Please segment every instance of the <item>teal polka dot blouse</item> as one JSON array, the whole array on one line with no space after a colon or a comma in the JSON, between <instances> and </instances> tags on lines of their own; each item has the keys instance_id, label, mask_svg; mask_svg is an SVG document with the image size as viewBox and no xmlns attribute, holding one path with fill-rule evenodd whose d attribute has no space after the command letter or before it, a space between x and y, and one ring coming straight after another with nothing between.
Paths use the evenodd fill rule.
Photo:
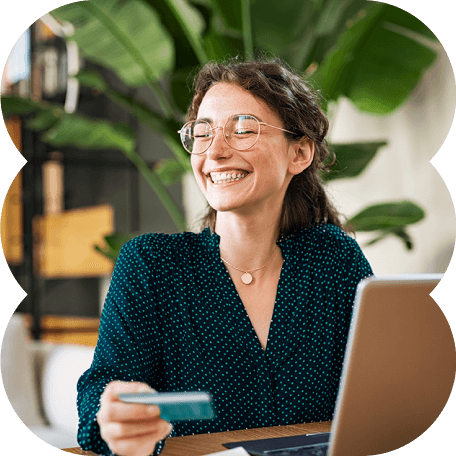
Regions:
<instances>
[{"instance_id":1,"label":"teal polka dot blouse","mask_svg":"<svg viewBox=\"0 0 456 456\"><path fill-rule=\"evenodd\" d=\"M219 236L207 229L200 233L141 235L124 245L117 262L101 317L98 341L92 365L78 381L78 409L80 418L78 440L81 447L99 454L111 454L106 444L101 438L96 418L102 389L112 380L136 381L145 382L158 391L208 391L212 396L216 415L215 419L174 423L173 436L329 420L333 414L356 287L360 280L372 274L371 268L355 240L333 225L317 225L278 242L284 258L266 350L263 350L219 253ZM159 455L163 442L154 451Z\"/></svg>"}]
</instances>

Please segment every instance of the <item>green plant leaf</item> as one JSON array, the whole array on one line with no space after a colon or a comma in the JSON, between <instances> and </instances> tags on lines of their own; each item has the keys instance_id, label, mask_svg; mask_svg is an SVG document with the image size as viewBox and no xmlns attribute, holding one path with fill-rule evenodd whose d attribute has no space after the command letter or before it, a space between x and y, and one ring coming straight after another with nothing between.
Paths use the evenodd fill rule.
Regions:
<instances>
[{"instance_id":1,"label":"green plant leaf","mask_svg":"<svg viewBox=\"0 0 456 456\"><path fill-rule=\"evenodd\" d=\"M335 0L305 1L295 0L283 2L278 9L276 0L256 0L252 17L255 45L284 59L294 68L299 71L305 71L311 62L319 63L329 48L335 44L342 31L346 28L346 21L365 5L365 0Z\"/></svg>"},{"instance_id":2,"label":"green plant leaf","mask_svg":"<svg viewBox=\"0 0 456 456\"><path fill-rule=\"evenodd\" d=\"M116 149L123 152L137 168L155 192L179 229L183 231L186 227L185 217L174 202L159 177L136 152L136 140L134 132L129 126L100 119L91 119L75 114L65 114L56 125L46 132L43 139L50 144L57 146L70 146L93 149Z\"/></svg>"},{"instance_id":3,"label":"green plant leaf","mask_svg":"<svg viewBox=\"0 0 456 456\"><path fill-rule=\"evenodd\" d=\"M384 21L393 24L397 25L405 29L416 33L426 38L434 41L438 40L434 33L422 22L413 15L404 10L400 8L389 8L386 9L383 17Z\"/></svg>"},{"instance_id":4,"label":"green plant leaf","mask_svg":"<svg viewBox=\"0 0 456 456\"><path fill-rule=\"evenodd\" d=\"M124 244L138 235L139 234L133 234L113 233L115 234L108 235L104 237L106 244L103 248L98 245L94 246L95 250L103 255L114 263L115 263L117 259L121 249Z\"/></svg>"},{"instance_id":5,"label":"green plant leaf","mask_svg":"<svg viewBox=\"0 0 456 456\"><path fill-rule=\"evenodd\" d=\"M104 237L105 240L107 245L110 249L119 250L121 249L124 244L130 240L138 235L139 234L131 234L117 233L113 233L115 234L108 235Z\"/></svg>"},{"instance_id":6,"label":"green plant leaf","mask_svg":"<svg viewBox=\"0 0 456 456\"><path fill-rule=\"evenodd\" d=\"M126 109L140 121L161 135L170 149L179 161L189 172L191 169L189 157L181 145L177 138L177 132L183 124L172 118L167 118L152 109L144 103L130 96L124 94L116 90L109 86L102 76L93 70L87 71L78 72L77 78L82 84L98 90L115 102Z\"/></svg>"},{"instance_id":7,"label":"green plant leaf","mask_svg":"<svg viewBox=\"0 0 456 456\"><path fill-rule=\"evenodd\" d=\"M366 243L366 246L370 246L375 244L379 242L389 236L392 233L389 231L381 231L380 234Z\"/></svg>"},{"instance_id":8,"label":"green plant leaf","mask_svg":"<svg viewBox=\"0 0 456 456\"><path fill-rule=\"evenodd\" d=\"M436 57L436 52L412 37L407 36L408 32L417 32L426 26L417 27L416 20L410 19L408 13L390 5L372 2L365 7L365 15L361 17L341 35L337 43L326 56L311 78L315 85L320 88L326 100L336 100L341 96L346 96L361 110L381 114L390 113L406 100L427 68L433 63ZM413 30L406 29L409 24L413 24ZM395 18L395 28L390 26Z\"/></svg>"},{"instance_id":9,"label":"green plant leaf","mask_svg":"<svg viewBox=\"0 0 456 456\"><path fill-rule=\"evenodd\" d=\"M91 0L73 3L61 7L50 13L59 19L70 22L76 26L76 31L71 37L80 47L86 57L115 71L126 84L132 87L136 87L157 82L174 66L174 51L172 39L162 25L156 12L149 6L141 1L126 1L120 0L107 2L103 0Z\"/></svg>"},{"instance_id":10,"label":"green plant leaf","mask_svg":"<svg viewBox=\"0 0 456 456\"><path fill-rule=\"evenodd\" d=\"M398 228L393 230L386 230L380 231L379 235L366 243L366 246L370 246L375 244L384 239L391 236L395 236L399 238L404 244L407 250L413 250L413 242L410 236L404 228Z\"/></svg>"},{"instance_id":11,"label":"green plant leaf","mask_svg":"<svg viewBox=\"0 0 456 456\"><path fill-rule=\"evenodd\" d=\"M217 28L220 33L224 29L238 32L241 37L242 33L242 0L233 0L229 2L222 0L211 0L210 3L213 8L213 19L219 23Z\"/></svg>"},{"instance_id":12,"label":"green plant leaf","mask_svg":"<svg viewBox=\"0 0 456 456\"><path fill-rule=\"evenodd\" d=\"M180 67L175 70L170 77L170 86L172 95L176 105L178 109L182 112L186 112L189 105L190 105L193 95L191 88L191 84L190 77L194 72L195 67Z\"/></svg>"},{"instance_id":13,"label":"green plant leaf","mask_svg":"<svg viewBox=\"0 0 456 456\"><path fill-rule=\"evenodd\" d=\"M1 96L1 104L2 112L3 116L18 115L23 115L43 110L42 109L41 104L34 102L30 99L24 98L17 96Z\"/></svg>"},{"instance_id":14,"label":"green plant leaf","mask_svg":"<svg viewBox=\"0 0 456 456\"><path fill-rule=\"evenodd\" d=\"M38 113L31 119L27 119L26 124L27 128L37 131L41 131L49 129L57 123L63 113L57 116L54 110L42 110Z\"/></svg>"},{"instance_id":15,"label":"green plant leaf","mask_svg":"<svg viewBox=\"0 0 456 456\"><path fill-rule=\"evenodd\" d=\"M230 3L223 0L196 0L205 4L208 9L207 27L203 39L207 55L210 60L215 60L220 61L238 56L245 56L246 48L245 35L246 30L243 22L248 19L243 12L244 4L242 0L234 0ZM251 31L246 33L250 35L249 40L253 39ZM256 46L256 43L251 44Z\"/></svg>"},{"instance_id":16,"label":"green plant leaf","mask_svg":"<svg viewBox=\"0 0 456 456\"><path fill-rule=\"evenodd\" d=\"M134 132L129 126L100 119L91 119L75 114L64 114L55 125L44 134L43 140L55 146L69 146L92 149L116 149L122 151L134 164L155 192L179 229L183 231L186 227L185 218L167 191L164 185L158 176L136 152L136 140Z\"/></svg>"},{"instance_id":17,"label":"green plant leaf","mask_svg":"<svg viewBox=\"0 0 456 456\"><path fill-rule=\"evenodd\" d=\"M416 223L425 218L425 213L423 209L414 203L409 201L402 201L400 202L392 202L373 205L366 208L348 220L347 225L351 227L356 231L370 231L385 230L390 232L395 231L397 232L402 231L404 226Z\"/></svg>"},{"instance_id":18,"label":"green plant leaf","mask_svg":"<svg viewBox=\"0 0 456 456\"><path fill-rule=\"evenodd\" d=\"M27 128L37 131L43 131L55 125L64 114L63 109L59 106L43 102L38 103L29 99L16 96L3 96L1 100L2 102L2 110L4 116L15 115L24 115L28 116L25 120Z\"/></svg>"},{"instance_id":19,"label":"green plant leaf","mask_svg":"<svg viewBox=\"0 0 456 456\"><path fill-rule=\"evenodd\" d=\"M413 248L413 242L410 236L406 231L405 229L396 229L398 230L393 230L391 234L396 236L401 240L403 241L407 250L412 250Z\"/></svg>"},{"instance_id":20,"label":"green plant leaf","mask_svg":"<svg viewBox=\"0 0 456 456\"><path fill-rule=\"evenodd\" d=\"M207 26L205 17L206 9L199 5L195 5L193 1L187 0L143 0L148 4L159 14L162 24L168 31L174 42L174 46L176 51L176 61L179 67L181 64L185 66L201 64L200 57L204 59L204 47L202 43L202 37ZM176 8L184 8L176 16Z\"/></svg>"},{"instance_id":21,"label":"green plant leaf","mask_svg":"<svg viewBox=\"0 0 456 456\"><path fill-rule=\"evenodd\" d=\"M181 27L181 28L185 35L199 61L200 65L208 62L208 58L204 49L202 39L202 33L205 25L202 18L197 9L193 8L186 0L165 0L166 3Z\"/></svg>"},{"instance_id":22,"label":"green plant leaf","mask_svg":"<svg viewBox=\"0 0 456 456\"><path fill-rule=\"evenodd\" d=\"M186 226L185 218L170 196L161 180L156 174L136 152L136 140L134 132L129 126L100 119L91 119L75 114L64 114L55 125L44 134L43 140L55 146L69 146L92 149L116 149L122 151L134 164L155 192L180 230L184 230Z\"/></svg>"},{"instance_id":23,"label":"green plant leaf","mask_svg":"<svg viewBox=\"0 0 456 456\"><path fill-rule=\"evenodd\" d=\"M103 249L98 245L93 245L94 249L105 257L112 262L115 263L120 252L121 251L113 251L109 249Z\"/></svg>"},{"instance_id":24,"label":"green plant leaf","mask_svg":"<svg viewBox=\"0 0 456 456\"><path fill-rule=\"evenodd\" d=\"M332 180L357 177L361 174L376 155L380 148L385 146L387 143L383 141L379 142L352 143L346 144L331 144L330 148L335 154L336 160L330 168L329 172L322 172L321 175L323 182L328 182Z\"/></svg>"},{"instance_id":25,"label":"green plant leaf","mask_svg":"<svg viewBox=\"0 0 456 456\"><path fill-rule=\"evenodd\" d=\"M426 26L404 11L389 5L361 0L290 0L277 5L277 0L251 0L251 34L243 21L242 7L250 2L217 0L92 0L64 6L55 11L55 15L72 23L77 28L73 38L87 57L117 73L126 84L133 88L147 84L157 96L164 111L164 116L144 103L111 87L98 73L81 72L78 76L80 82L103 93L162 136L179 161L168 160L151 170L136 152L134 134L128 127L100 120L65 114L62 109L44 104L38 106L29 100L7 100L5 106L14 114L22 113L30 117L27 121L30 128L45 130L51 127L44 137L54 144L100 149L105 148L122 150L135 165L157 194L180 229L185 229L185 219L163 185L175 181L184 169L190 169L189 156L181 146L176 131L181 127L181 112L185 111L191 96L188 90L190 68L208 58L219 59L240 54L248 48L273 52L301 71L318 69L313 74L313 81L329 101L345 96L350 98L360 109L382 113L390 112L407 98L426 69L435 57L434 51L414 39L416 35L429 39L436 39ZM389 236L399 237L409 249L413 244L405 227L424 218L424 211L413 203L412 202L386 203L366 208L350 220L357 231L374 232L373 244ZM357 176L364 171L384 142L333 145L338 160L329 174L322 175L326 181ZM111 257L115 258L119 242L110 238ZM176 102L170 100L159 83L167 83ZM243 46L243 34L245 42L253 39L253 45ZM8 107L9 102L17 105Z\"/></svg>"},{"instance_id":26,"label":"green plant leaf","mask_svg":"<svg viewBox=\"0 0 456 456\"><path fill-rule=\"evenodd\" d=\"M312 2L299 0L289 0L280 3L278 8L276 0L262 0L261 2L257 0L252 5L252 24L254 35L255 45L276 55L286 58L288 55L287 49L297 40L304 29L310 26L314 29L312 25ZM240 22L238 27L242 28L242 22Z\"/></svg>"},{"instance_id":27,"label":"green plant leaf","mask_svg":"<svg viewBox=\"0 0 456 456\"><path fill-rule=\"evenodd\" d=\"M106 81L97 71L93 70L86 70L82 69L84 70L79 71L75 77L81 85L94 89L98 90L98 91L103 93L110 88L109 84Z\"/></svg>"},{"instance_id":28,"label":"green plant leaf","mask_svg":"<svg viewBox=\"0 0 456 456\"><path fill-rule=\"evenodd\" d=\"M311 30L309 26L305 28L298 41L289 48L292 53L292 64L297 68L303 71L308 71L312 65L314 72L314 67L322 62L327 54L338 41L340 37L360 14L362 15L366 4L366 0L348 0L345 2L340 2L336 0L326 0L321 3L320 9L314 11L314 20L316 31ZM310 48L310 43L314 43L310 53L303 52L300 48ZM326 20L329 16L333 20Z\"/></svg>"},{"instance_id":29,"label":"green plant leaf","mask_svg":"<svg viewBox=\"0 0 456 456\"><path fill-rule=\"evenodd\" d=\"M131 154L135 151L136 143L135 135L132 129L128 126L123 124L110 122L106 120L89 118L76 114L64 114L56 124L44 134L43 140L55 146L71 146L92 149L116 149L124 152L127 156Z\"/></svg>"},{"instance_id":30,"label":"green plant leaf","mask_svg":"<svg viewBox=\"0 0 456 456\"><path fill-rule=\"evenodd\" d=\"M204 37L204 42L208 55L211 60L222 60L237 56L243 52L243 43L242 39L223 35L217 32L211 27Z\"/></svg>"},{"instance_id":31,"label":"green plant leaf","mask_svg":"<svg viewBox=\"0 0 456 456\"><path fill-rule=\"evenodd\" d=\"M172 185L180 181L184 173L189 170L182 166L180 162L170 159L161 159L154 165L154 170L165 185Z\"/></svg>"},{"instance_id":32,"label":"green plant leaf","mask_svg":"<svg viewBox=\"0 0 456 456\"><path fill-rule=\"evenodd\" d=\"M168 119L158 112L153 110L144 103L134 98L112 88L99 73L93 70L84 70L75 75L81 84L95 89L108 96L109 98L125 108L141 122L150 127L161 135L168 135L171 127L174 134L180 127L180 123L171 119Z\"/></svg>"},{"instance_id":33,"label":"green plant leaf","mask_svg":"<svg viewBox=\"0 0 456 456\"><path fill-rule=\"evenodd\" d=\"M314 6L313 15L317 17L315 31L320 36L334 34L339 28L341 23L347 20L347 18L353 14L354 10L357 11L365 6L365 0L327 0L319 3L318 8Z\"/></svg>"},{"instance_id":34,"label":"green plant leaf","mask_svg":"<svg viewBox=\"0 0 456 456\"><path fill-rule=\"evenodd\" d=\"M307 70L310 65L319 64L331 48L337 42L339 37L347 28L347 24L352 18L357 13L365 6L365 0L325 0L323 1L314 3L312 11L303 13L310 16L306 18L308 22L301 30L294 41L287 48L286 59L291 65L301 71Z\"/></svg>"}]
</instances>

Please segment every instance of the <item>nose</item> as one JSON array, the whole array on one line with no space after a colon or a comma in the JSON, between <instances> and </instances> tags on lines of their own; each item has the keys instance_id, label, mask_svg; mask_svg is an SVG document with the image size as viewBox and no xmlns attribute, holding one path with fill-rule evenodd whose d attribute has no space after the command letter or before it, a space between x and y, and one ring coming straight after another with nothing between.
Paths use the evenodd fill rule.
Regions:
<instances>
[{"instance_id":1,"label":"nose","mask_svg":"<svg viewBox=\"0 0 456 456\"><path fill-rule=\"evenodd\" d=\"M224 130L222 126L218 126L213 128L212 132L213 136L212 142L209 148L206 152L208 158L214 160L220 159L221 158L225 158L231 155L232 148L226 143L224 136Z\"/></svg>"}]
</instances>

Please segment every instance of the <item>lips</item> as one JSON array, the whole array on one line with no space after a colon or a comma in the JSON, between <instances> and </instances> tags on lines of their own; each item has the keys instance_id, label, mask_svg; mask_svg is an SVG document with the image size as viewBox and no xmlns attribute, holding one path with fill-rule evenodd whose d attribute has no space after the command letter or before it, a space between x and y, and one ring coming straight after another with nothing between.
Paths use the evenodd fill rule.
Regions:
<instances>
[{"instance_id":1,"label":"lips","mask_svg":"<svg viewBox=\"0 0 456 456\"><path fill-rule=\"evenodd\" d=\"M216 184L220 183L224 183L237 181L241 180L246 177L249 173L250 172L244 171L230 171L226 172L213 172L209 173L210 178L212 182Z\"/></svg>"}]
</instances>

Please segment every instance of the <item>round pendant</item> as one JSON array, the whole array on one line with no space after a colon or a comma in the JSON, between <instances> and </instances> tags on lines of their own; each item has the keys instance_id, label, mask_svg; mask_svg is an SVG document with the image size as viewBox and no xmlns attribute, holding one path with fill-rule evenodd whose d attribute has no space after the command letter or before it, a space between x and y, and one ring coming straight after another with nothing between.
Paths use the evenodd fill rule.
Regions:
<instances>
[{"instance_id":1,"label":"round pendant","mask_svg":"<svg viewBox=\"0 0 456 456\"><path fill-rule=\"evenodd\" d=\"M250 273L246 272L241 276L241 278L242 282L247 285L251 283L253 279L252 275Z\"/></svg>"}]
</instances>

